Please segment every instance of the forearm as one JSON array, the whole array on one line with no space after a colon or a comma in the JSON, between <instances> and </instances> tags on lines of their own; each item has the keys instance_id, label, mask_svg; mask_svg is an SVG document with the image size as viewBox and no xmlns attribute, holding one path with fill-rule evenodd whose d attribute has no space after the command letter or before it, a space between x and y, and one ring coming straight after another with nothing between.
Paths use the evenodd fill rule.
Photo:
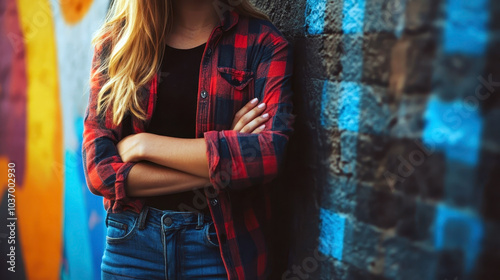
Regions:
<instances>
[{"instance_id":1,"label":"forearm","mask_svg":"<svg viewBox=\"0 0 500 280\"><path fill-rule=\"evenodd\" d=\"M201 177L208 180L209 176L208 162L206 152L206 146L204 138L193 139L179 138L151 134L147 134L147 142L142 159L167 167L172 168Z\"/></svg>"},{"instance_id":2,"label":"forearm","mask_svg":"<svg viewBox=\"0 0 500 280\"><path fill-rule=\"evenodd\" d=\"M125 185L126 192L128 196L140 197L149 196L155 196L193 190L193 189L202 188L210 185L210 180L191 174L171 168L163 166L147 161L140 161L132 167L127 177L127 181Z\"/></svg>"}]
</instances>

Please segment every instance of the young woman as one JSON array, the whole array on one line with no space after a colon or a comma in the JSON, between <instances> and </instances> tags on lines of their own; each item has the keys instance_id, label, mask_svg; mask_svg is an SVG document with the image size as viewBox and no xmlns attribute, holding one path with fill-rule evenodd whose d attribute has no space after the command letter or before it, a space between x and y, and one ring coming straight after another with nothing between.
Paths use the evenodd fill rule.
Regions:
<instances>
[{"instance_id":1,"label":"young woman","mask_svg":"<svg viewBox=\"0 0 500 280\"><path fill-rule=\"evenodd\" d=\"M268 279L272 269L273 256L270 248L269 227L272 220L270 190L277 182L282 167L288 140L293 131L294 116L291 96L292 55L289 43L264 14L258 11L246 0L150 0L146 1L114 0L106 21L94 38L94 54L91 74L89 103L85 114L82 153L86 181L91 192L104 197L107 230L106 245L101 267L103 279Z\"/></svg>"}]
</instances>

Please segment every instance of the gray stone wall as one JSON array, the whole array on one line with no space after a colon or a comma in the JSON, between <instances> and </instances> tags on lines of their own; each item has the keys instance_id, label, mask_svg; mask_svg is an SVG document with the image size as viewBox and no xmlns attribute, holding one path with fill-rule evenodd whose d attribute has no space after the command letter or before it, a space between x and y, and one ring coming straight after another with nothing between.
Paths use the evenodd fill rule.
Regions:
<instances>
[{"instance_id":1,"label":"gray stone wall","mask_svg":"<svg viewBox=\"0 0 500 280\"><path fill-rule=\"evenodd\" d=\"M276 227L282 230L276 245L290 250L279 259L282 265L289 264L278 273L282 279L500 279L500 44L500 2L491 0L347 0L341 1L313 0L305 1L255 0L256 5L269 14L275 24L293 44L295 53L294 100L297 115L296 133L290 141L286 183L276 195L282 197L277 205L285 219Z\"/></svg>"}]
</instances>

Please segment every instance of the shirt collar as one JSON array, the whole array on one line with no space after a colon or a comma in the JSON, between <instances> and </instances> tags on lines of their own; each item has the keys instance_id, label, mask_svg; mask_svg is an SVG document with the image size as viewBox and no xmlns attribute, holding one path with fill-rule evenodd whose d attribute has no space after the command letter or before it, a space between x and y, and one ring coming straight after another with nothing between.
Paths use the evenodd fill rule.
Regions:
<instances>
[{"instance_id":1,"label":"shirt collar","mask_svg":"<svg viewBox=\"0 0 500 280\"><path fill-rule=\"evenodd\" d=\"M238 21L239 17L239 14L233 9L229 10L229 9L223 13L223 17L221 22L219 26L221 26L223 31L226 31L230 29L236 25Z\"/></svg>"}]
</instances>

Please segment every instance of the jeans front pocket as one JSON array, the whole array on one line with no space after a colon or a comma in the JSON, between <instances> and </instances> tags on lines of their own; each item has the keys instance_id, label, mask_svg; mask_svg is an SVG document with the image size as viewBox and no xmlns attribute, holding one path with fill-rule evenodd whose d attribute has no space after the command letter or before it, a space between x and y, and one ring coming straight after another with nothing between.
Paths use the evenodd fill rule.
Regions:
<instances>
[{"instance_id":1,"label":"jeans front pocket","mask_svg":"<svg viewBox=\"0 0 500 280\"><path fill-rule=\"evenodd\" d=\"M126 211L119 213L107 213L107 219L106 224L107 228L106 241L109 243L119 243L124 241L130 238L135 234L137 226L138 216L137 214L130 211Z\"/></svg>"}]
</instances>

